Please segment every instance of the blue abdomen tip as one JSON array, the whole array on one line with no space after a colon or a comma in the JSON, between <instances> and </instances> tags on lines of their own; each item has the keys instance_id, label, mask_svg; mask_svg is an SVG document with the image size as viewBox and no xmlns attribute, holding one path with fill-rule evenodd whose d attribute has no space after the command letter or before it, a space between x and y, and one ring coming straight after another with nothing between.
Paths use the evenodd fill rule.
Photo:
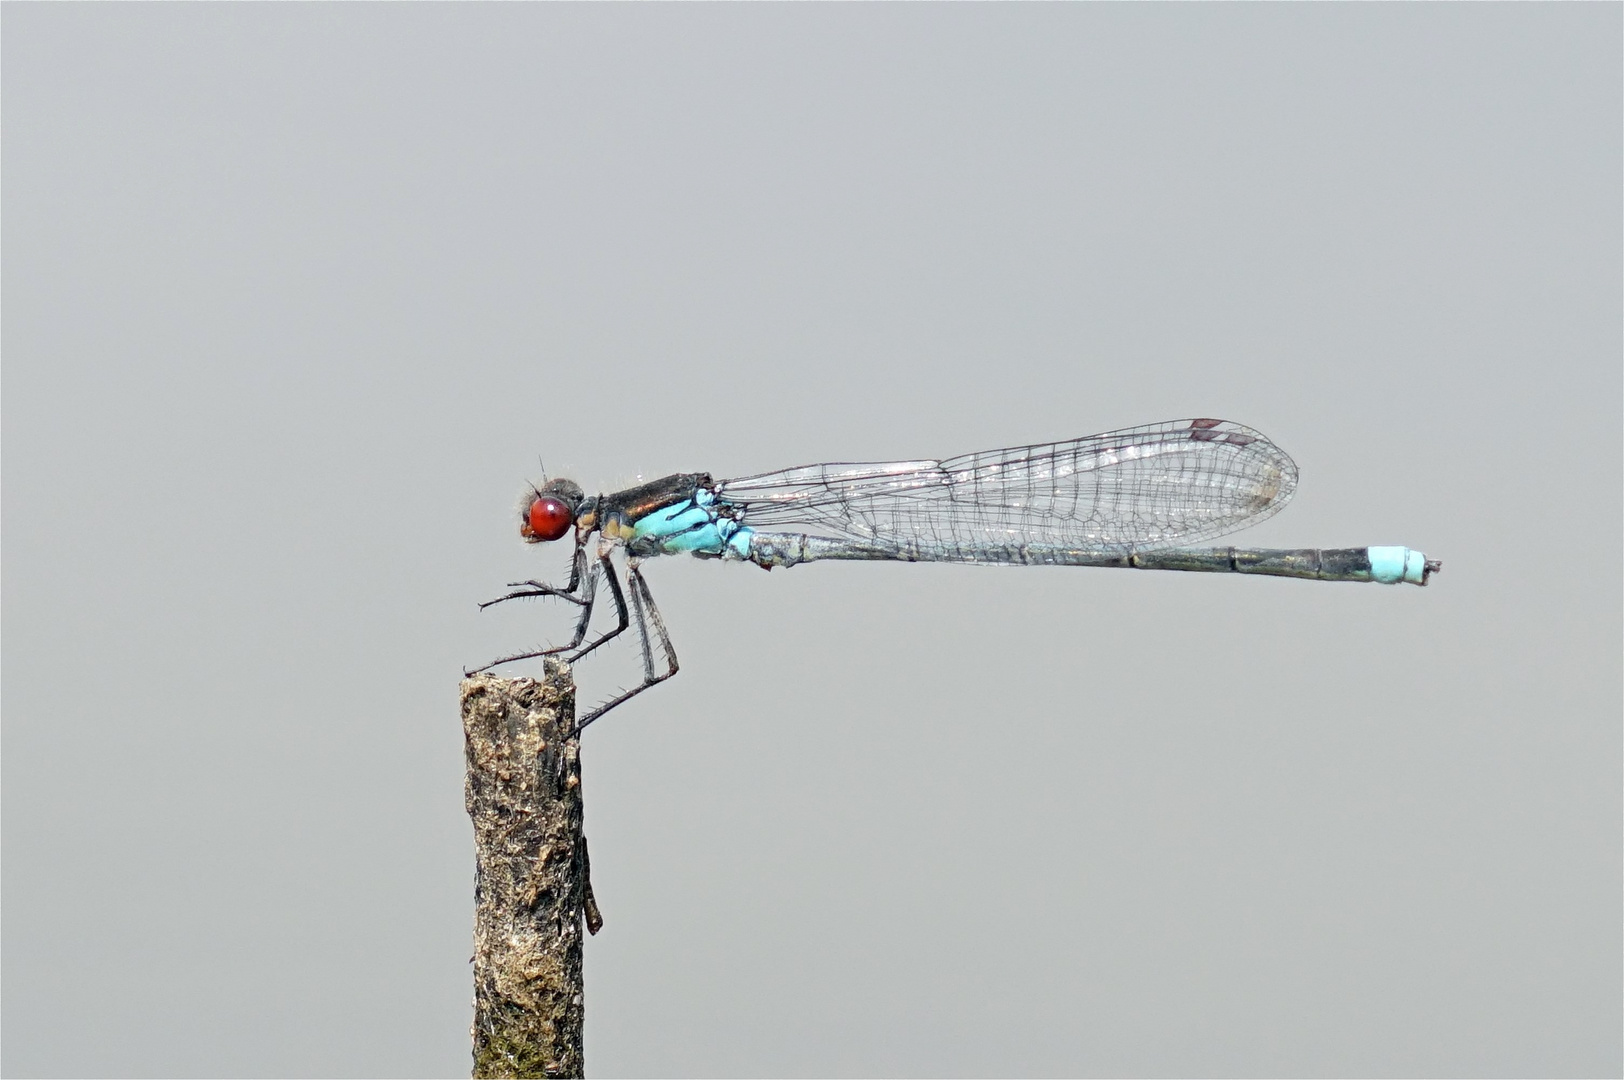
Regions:
<instances>
[{"instance_id":1,"label":"blue abdomen tip","mask_svg":"<svg viewBox=\"0 0 1624 1080\"><path fill-rule=\"evenodd\" d=\"M1368 547L1367 552L1371 568L1372 580L1388 584L1404 582L1419 584L1425 583L1425 558L1422 553L1403 547Z\"/></svg>"}]
</instances>

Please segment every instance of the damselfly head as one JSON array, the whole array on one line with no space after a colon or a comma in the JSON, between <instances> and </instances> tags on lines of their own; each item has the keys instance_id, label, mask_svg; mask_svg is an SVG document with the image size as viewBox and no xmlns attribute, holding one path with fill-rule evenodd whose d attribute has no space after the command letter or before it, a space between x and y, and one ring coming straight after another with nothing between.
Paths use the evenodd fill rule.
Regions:
<instances>
[{"instance_id":1,"label":"damselfly head","mask_svg":"<svg viewBox=\"0 0 1624 1080\"><path fill-rule=\"evenodd\" d=\"M575 522L577 512L584 498L583 490L571 480L555 479L530 489L520 506L520 535L528 544L556 540L564 536Z\"/></svg>"}]
</instances>

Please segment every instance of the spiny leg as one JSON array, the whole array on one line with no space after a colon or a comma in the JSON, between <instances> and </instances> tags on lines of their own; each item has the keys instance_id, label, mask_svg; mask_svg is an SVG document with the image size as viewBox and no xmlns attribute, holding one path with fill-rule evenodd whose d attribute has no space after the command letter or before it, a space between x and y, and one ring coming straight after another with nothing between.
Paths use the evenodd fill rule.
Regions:
<instances>
[{"instance_id":1,"label":"spiny leg","mask_svg":"<svg viewBox=\"0 0 1624 1080\"><path fill-rule=\"evenodd\" d=\"M643 594L645 590L638 587L638 582L642 580L640 572L635 566L628 566L628 577L632 590L632 601L637 619L639 631L639 644L643 665L645 683L654 678L654 667L651 643L647 627L646 607Z\"/></svg>"},{"instance_id":2,"label":"spiny leg","mask_svg":"<svg viewBox=\"0 0 1624 1080\"><path fill-rule=\"evenodd\" d=\"M517 591L477 605L482 609L513 599L531 597L554 597L585 607L590 607L594 590L590 577L584 595L577 595L583 576L588 574L588 562L583 541L578 538L572 560L570 577L566 586L560 587L533 580L529 581L509 583L509 587Z\"/></svg>"},{"instance_id":3,"label":"spiny leg","mask_svg":"<svg viewBox=\"0 0 1624 1080\"><path fill-rule=\"evenodd\" d=\"M578 648L567 659L570 663L574 663L626 630L629 624L629 617L624 595L607 548L600 548L598 559L602 567L604 576L617 609L618 619L616 627L603 633L595 640L584 647L579 647L582 636L578 636L571 648Z\"/></svg>"},{"instance_id":4,"label":"spiny leg","mask_svg":"<svg viewBox=\"0 0 1624 1080\"><path fill-rule=\"evenodd\" d=\"M534 581L514 584L528 587L479 605L481 609L507 600L524 597L549 596L567 600L578 605L581 611L572 639L568 644L505 656L478 668L465 671L466 676L482 672L505 663L568 652L579 648L587 633L594 607L599 569L596 563L589 565L583 544L577 543L569 582L563 589ZM623 629L626 621L625 606L611 567L610 571L611 585L620 614ZM600 554L600 560L607 564Z\"/></svg>"},{"instance_id":5,"label":"spiny leg","mask_svg":"<svg viewBox=\"0 0 1624 1080\"><path fill-rule=\"evenodd\" d=\"M599 705L580 720L575 729L577 733L613 708L649 688L674 676L679 669L678 661L665 626L648 586L634 559L628 559L627 574L644 662L644 680L642 684ZM650 621L654 627L667 663L667 670L662 674L656 674L648 628Z\"/></svg>"},{"instance_id":6,"label":"spiny leg","mask_svg":"<svg viewBox=\"0 0 1624 1080\"><path fill-rule=\"evenodd\" d=\"M667 670L663 675L652 677L652 659L647 641L646 629L644 635L645 676L653 678L649 685L669 679L679 670L678 661L662 616L654 602L650 589L640 570L634 566L629 569L629 576L635 580L635 588L640 592L642 599L642 609L646 611L648 621L652 623L659 638L661 650L665 657Z\"/></svg>"}]
</instances>

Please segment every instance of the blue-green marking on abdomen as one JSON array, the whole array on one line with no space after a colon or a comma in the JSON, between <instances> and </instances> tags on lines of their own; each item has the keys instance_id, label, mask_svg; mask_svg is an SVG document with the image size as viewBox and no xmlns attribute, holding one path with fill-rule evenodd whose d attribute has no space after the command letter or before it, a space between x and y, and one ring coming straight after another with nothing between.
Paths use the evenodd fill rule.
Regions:
<instances>
[{"instance_id":1,"label":"blue-green marking on abdomen","mask_svg":"<svg viewBox=\"0 0 1624 1080\"><path fill-rule=\"evenodd\" d=\"M1425 556L1420 552L1398 546L1367 547L1373 581L1389 584L1403 582L1421 584L1425 583Z\"/></svg>"}]
</instances>

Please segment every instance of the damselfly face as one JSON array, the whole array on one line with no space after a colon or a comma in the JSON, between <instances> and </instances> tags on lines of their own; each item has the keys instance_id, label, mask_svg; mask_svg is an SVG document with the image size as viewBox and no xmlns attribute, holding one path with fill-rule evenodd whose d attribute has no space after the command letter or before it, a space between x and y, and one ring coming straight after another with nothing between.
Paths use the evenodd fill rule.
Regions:
<instances>
[{"instance_id":1,"label":"damselfly face","mask_svg":"<svg viewBox=\"0 0 1624 1080\"><path fill-rule=\"evenodd\" d=\"M520 509L520 535L528 544L556 540L564 536L575 522L577 513L584 498L583 490L571 480L558 479L549 481L539 488L533 488L528 492Z\"/></svg>"}]
</instances>

